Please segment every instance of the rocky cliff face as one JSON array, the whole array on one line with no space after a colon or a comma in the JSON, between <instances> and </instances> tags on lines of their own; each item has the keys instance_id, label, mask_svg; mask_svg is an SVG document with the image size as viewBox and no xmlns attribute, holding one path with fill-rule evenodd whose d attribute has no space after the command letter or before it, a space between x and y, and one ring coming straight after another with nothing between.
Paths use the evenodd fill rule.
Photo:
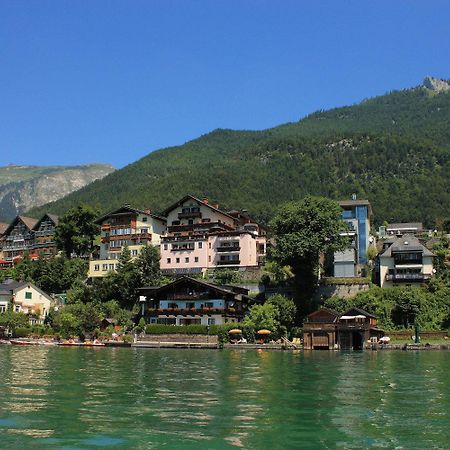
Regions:
<instances>
[{"instance_id":1,"label":"rocky cliff face","mask_svg":"<svg viewBox=\"0 0 450 450\"><path fill-rule=\"evenodd\" d=\"M9 221L17 215L33 207L39 206L59 199L72 192L77 190L94 181L102 178L115 170L111 165L101 164L93 164L81 166L51 166L47 167L31 166L19 166L11 165L4 167L0 167L0 221Z\"/></svg>"},{"instance_id":2,"label":"rocky cliff face","mask_svg":"<svg viewBox=\"0 0 450 450\"><path fill-rule=\"evenodd\" d=\"M429 76L424 79L424 80L423 84L426 88L436 92L444 92L450 90L450 83L444 80L435 78Z\"/></svg>"}]
</instances>

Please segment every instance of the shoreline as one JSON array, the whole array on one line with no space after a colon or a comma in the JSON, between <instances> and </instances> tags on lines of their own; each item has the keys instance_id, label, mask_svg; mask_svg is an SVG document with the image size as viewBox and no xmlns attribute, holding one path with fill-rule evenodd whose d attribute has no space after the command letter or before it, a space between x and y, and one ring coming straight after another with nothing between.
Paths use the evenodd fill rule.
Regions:
<instances>
[{"instance_id":1,"label":"shoreline","mask_svg":"<svg viewBox=\"0 0 450 450\"><path fill-rule=\"evenodd\" d=\"M60 342L46 340L17 338L18 339L6 339L0 340L0 345L35 346L44 346L80 348L109 348L113 347L120 348L136 348L187 349L208 349L255 350L302 351L308 352L317 351L342 351L338 349L314 350L306 350L302 346L291 346L284 344L259 344L245 343L239 344L225 343L222 347L219 343L168 341L140 341L132 343L128 343L117 341L106 341L99 345L93 345L81 343L75 343L70 345L66 345ZM403 344L370 344L366 346L365 350L377 351L392 350L410 351L443 350L450 350L450 343L446 344L434 344L430 343L420 344Z\"/></svg>"}]
</instances>

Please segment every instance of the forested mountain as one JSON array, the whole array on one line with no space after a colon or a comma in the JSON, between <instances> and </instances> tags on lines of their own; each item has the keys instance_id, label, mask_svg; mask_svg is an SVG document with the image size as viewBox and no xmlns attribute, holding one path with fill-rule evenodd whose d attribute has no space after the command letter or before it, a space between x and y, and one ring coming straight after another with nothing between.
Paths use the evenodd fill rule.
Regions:
<instances>
[{"instance_id":1,"label":"forested mountain","mask_svg":"<svg viewBox=\"0 0 450 450\"><path fill-rule=\"evenodd\" d=\"M29 212L35 215L48 211L61 214L68 208L81 203L94 204L104 212L127 202L137 207L149 207L156 213L188 193L201 197L205 195L221 204L222 208L244 208L263 221L269 221L280 202L302 198L305 194L324 195L335 199L348 198L353 193L372 202L377 225L383 221L422 221L432 227L436 219L450 214L450 91L418 87L366 100L357 105L312 114L302 120L263 131L245 131L217 130L180 146L155 151L140 160L53 203Z\"/></svg>"},{"instance_id":2,"label":"forested mountain","mask_svg":"<svg viewBox=\"0 0 450 450\"><path fill-rule=\"evenodd\" d=\"M112 166L104 164L90 164L81 166L25 166L11 165L0 167L0 220L8 222L17 215L30 208L47 203L52 200L56 200L80 188L97 179L101 178L115 170Z\"/></svg>"}]
</instances>

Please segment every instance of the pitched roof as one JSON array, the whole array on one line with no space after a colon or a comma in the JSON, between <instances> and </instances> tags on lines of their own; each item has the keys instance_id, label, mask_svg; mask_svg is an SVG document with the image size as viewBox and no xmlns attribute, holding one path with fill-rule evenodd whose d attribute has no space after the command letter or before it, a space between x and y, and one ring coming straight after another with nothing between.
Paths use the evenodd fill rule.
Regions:
<instances>
[{"instance_id":1,"label":"pitched roof","mask_svg":"<svg viewBox=\"0 0 450 450\"><path fill-rule=\"evenodd\" d=\"M186 195L181 199L167 208L161 213L163 216L167 216L172 210L178 207L186 201L186 200L191 199L197 202L203 206L205 206L209 208L214 211L226 216L234 220L236 219L229 214L219 209L208 203L206 203L198 198L189 194L187 195Z\"/></svg>"},{"instance_id":2,"label":"pitched roof","mask_svg":"<svg viewBox=\"0 0 450 450\"><path fill-rule=\"evenodd\" d=\"M382 257L391 257L392 253L411 252L421 252L423 256L436 256L423 245L420 242L418 238L410 234L406 234L401 237L396 238L392 244L379 256Z\"/></svg>"},{"instance_id":3,"label":"pitched roof","mask_svg":"<svg viewBox=\"0 0 450 450\"><path fill-rule=\"evenodd\" d=\"M114 214L118 214L123 211L124 212L139 214L144 214L150 216L155 219L165 222L166 222L166 218L161 216L150 213L148 213L142 210L134 208L128 205L124 205L120 207L103 215L96 219L94 223L99 224L101 224L105 219Z\"/></svg>"},{"instance_id":4,"label":"pitched roof","mask_svg":"<svg viewBox=\"0 0 450 450\"><path fill-rule=\"evenodd\" d=\"M24 216L18 215L12 221L4 232L5 235L10 232L15 225L20 221L25 224L26 227L31 231L38 221L37 219Z\"/></svg>"},{"instance_id":5,"label":"pitched roof","mask_svg":"<svg viewBox=\"0 0 450 450\"><path fill-rule=\"evenodd\" d=\"M59 216L53 214L45 213L40 219L36 221L35 225L33 227L34 230L37 230L39 227L42 221L47 217L53 222L55 226L57 226L59 221Z\"/></svg>"},{"instance_id":6,"label":"pitched roof","mask_svg":"<svg viewBox=\"0 0 450 450\"><path fill-rule=\"evenodd\" d=\"M343 316L359 315L357 314L363 315L367 317L374 318L376 319L376 316L362 309L356 307L352 307L343 314Z\"/></svg>"},{"instance_id":7,"label":"pitched roof","mask_svg":"<svg viewBox=\"0 0 450 450\"><path fill-rule=\"evenodd\" d=\"M183 282L187 281L190 283L194 284L214 290L223 294L233 295L235 296L239 294L232 290L232 286L223 287L225 286L219 286L214 284L208 283L198 279L192 278L188 276L183 276L163 286L154 288L156 287L151 286L139 288L140 290L144 290L156 292L162 291L168 288L173 287ZM240 295L246 296L244 293Z\"/></svg>"},{"instance_id":8,"label":"pitched roof","mask_svg":"<svg viewBox=\"0 0 450 450\"><path fill-rule=\"evenodd\" d=\"M331 322L335 322L341 315L342 314L332 309L326 308L321 308L307 315L308 322L314 322L314 321L310 319L314 319L317 316L324 315L324 314L329 316L332 318Z\"/></svg>"},{"instance_id":9,"label":"pitched roof","mask_svg":"<svg viewBox=\"0 0 450 450\"><path fill-rule=\"evenodd\" d=\"M0 283L0 291L6 292L10 293L23 288L26 286L30 286L31 287L50 300L52 300L52 298L47 293L43 291L35 285L33 283L25 281L17 281L12 279L8 279Z\"/></svg>"},{"instance_id":10,"label":"pitched roof","mask_svg":"<svg viewBox=\"0 0 450 450\"><path fill-rule=\"evenodd\" d=\"M423 224L419 222L414 222L416 223L395 223L389 224L386 226L386 230L393 229L397 229L401 230L408 229L416 229L423 230Z\"/></svg>"}]
</instances>

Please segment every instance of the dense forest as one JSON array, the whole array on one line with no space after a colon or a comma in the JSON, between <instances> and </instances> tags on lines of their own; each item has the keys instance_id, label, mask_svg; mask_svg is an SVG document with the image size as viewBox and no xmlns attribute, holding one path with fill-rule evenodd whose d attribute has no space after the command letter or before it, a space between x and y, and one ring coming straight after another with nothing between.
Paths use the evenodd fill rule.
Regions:
<instances>
[{"instance_id":1,"label":"dense forest","mask_svg":"<svg viewBox=\"0 0 450 450\"><path fill-rule=\"evenodd\" d=\"M279 204L291 200L298 200L308 194L328 196L334 199L348 198L353 193L372 202L376 226L385 221L422 221L429 227L435 226L436 220L450 215L450 92L437 93L422 87L418 87L366 100L357 105L317 112L299 121L262 131L216 130L186 144L153 152L140 160L53 203L31 210L28 214L36 216L48 211L59 214L80 203L92 204L104 212L127 202L139 208L149 207L155 212L160 211L187 193L201 197L206 196L220 204L222 208L245 208L258 219L267 222L274 214Z\"/></svg>"}]
</instances>

